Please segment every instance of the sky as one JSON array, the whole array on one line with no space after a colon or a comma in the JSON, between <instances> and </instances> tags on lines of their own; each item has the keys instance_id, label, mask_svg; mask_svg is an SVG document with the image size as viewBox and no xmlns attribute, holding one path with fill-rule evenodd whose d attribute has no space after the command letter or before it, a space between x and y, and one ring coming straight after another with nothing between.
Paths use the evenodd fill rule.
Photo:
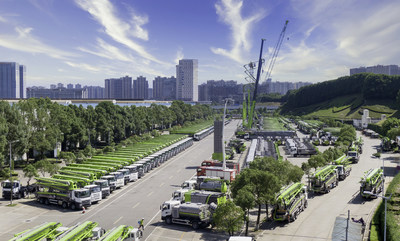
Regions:
<instances>
[{"instance_id":1,"label":"sky","mask_svg":"<svg viewBox=\"0 0 400 241\"><path fill-rule=\"evenodd\" d=\"M27 67L27 86L49 86L56 83L104 86L104 79L130 76L134 79L139 76L145 76L151 85L155 76L175 76L178 59L199 59L198 75L199 85L209 80L234 80L241 84L249 81L243 66L253 61L258 61L261 39L265 39L263 52L264 66L260 81L265 81L268 65L286 20L289 21L282 44L271 75L272 81L317 82L334 79L350 74L348 69L363 66L400 64L400 1L393 0L196 0L0 0L0 62L17 62Z\"/></svg>"}]
</instances>

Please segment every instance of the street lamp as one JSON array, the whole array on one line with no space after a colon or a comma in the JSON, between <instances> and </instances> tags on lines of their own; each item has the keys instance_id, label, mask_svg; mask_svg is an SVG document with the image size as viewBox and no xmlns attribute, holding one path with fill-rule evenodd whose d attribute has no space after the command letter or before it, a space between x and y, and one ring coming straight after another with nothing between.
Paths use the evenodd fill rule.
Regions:
<instances>
[{"instance_id":1,"label":"street lamp","mask_svg":"<svg viewBox=\"0 0 400 241\"><path fill-rule=\"evenodd\" d=\"M380 195L375 194L369 191L365 191L362 193L369 195L376 196L374 197L379 197L385 200L385 209L384 216L385 214L384 230L384 241L386 241L386 221L387 205L387 200L390 200L392 195L391 193L389 197L387 197Z\"/></svg>"},{"instance_id":2,"label":"street lamp","mask_svg":"<svg viewBox=\"0 0 400 241\"><path fill-rule=\"evenodd\" d=\"M11 190L10 201L10 205L12 205L13 192L14 188L13 182L12 179L12 151L11 147L12 143L15 143L21 141L19 140L13 140L15 141L10 141L9 144L10 157L10 161L9 166L10 164L10 174Z\"/></svg>"},{"instance_id":3,"label":"street lamp","mask_svg":"<svg viewBox=\"0 0 400 241\"><path fill-rule=\"evenodd\" d=\"M227 105L229 101L235 101L231 98L226 98L225 101L224 111L222 119L222 152L223 166L223 170L226 170L226 166L225 153L225 149L224 136L224 132L225 118Z\"/></svg>"}]
</instances>

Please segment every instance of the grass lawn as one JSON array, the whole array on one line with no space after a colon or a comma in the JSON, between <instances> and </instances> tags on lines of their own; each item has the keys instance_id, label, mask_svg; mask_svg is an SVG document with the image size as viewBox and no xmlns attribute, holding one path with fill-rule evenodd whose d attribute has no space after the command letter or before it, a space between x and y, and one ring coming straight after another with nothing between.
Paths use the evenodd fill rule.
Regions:
<instances>
[{"instance_id":1,"label":"grass lawn","mask_svg":"<svg viewBox=\"0 0 400 241\"><path fill-rule=\"evenodd\" d=\"M278 118L270 117L264 117L263 122L263 129L267 131L278 131L287 130L284 126L282 122L280 122Z\"/></svg>"}]
</instances>

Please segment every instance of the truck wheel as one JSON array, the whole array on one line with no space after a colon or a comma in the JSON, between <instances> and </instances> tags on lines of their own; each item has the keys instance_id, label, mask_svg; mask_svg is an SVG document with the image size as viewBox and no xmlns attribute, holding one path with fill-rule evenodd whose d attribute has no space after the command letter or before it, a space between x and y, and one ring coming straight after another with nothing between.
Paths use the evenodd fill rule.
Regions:
<instances>
[{"instance_id":1,"label":"truck wheel","mask_svg":"<svg viewBox=\"0 0 400 241\"><path fill-rule=\"evenodd\" d=\"M305 201L304 206L304 208L307 208L308 207L308 203L309 202Z\"/></svg>"},{"instance_id":2,"label":"truck wheel","mask_svg":"<svg viewBox=\"0 0 400 241\"><path fill-rule=\"evenodd\" d=\"M76 210L76 207L75 203L72 203L71 205L71 209L74 210Z\"/></svg>"},{"instance_id":3,"label":"truck wheel","mask_svg":"<svg viewBox=\"0 0 400 241\"><path fill-rule=\"evenodd\" d=\"M46 198L44 201L45 206L46 205L49 205L49 200Z\"/></svg>"},{"instance_id":4,"label":"truck wheel","mask_svg":"<svg viewBox=\"0 0 400 241\"><path fill-rule=\"evenodd\" d=\"M18 193L17 198L20 199L21 199L21 193Z\"/></svg>"},{"instance_id":5,"label":"truck wheel","mask_svg":"<svg viewBox=\"0 0 400 241\"><path fill-rule=\"evenodd\" d=\"M196 221L195 220L192 224L193 229L195 229L195 230L199 229L199 223Z\"/></svg>"},{"instance_id":6,"label":"truck wheel","mask_svg":"<svg viewBox=\"0 0 400 241\"><path fill-rule=\"evenodd\" d=\"M40 198L39 201L42 205L44 202L44 198Z\"/></svg>"},{"instance_id":7,"label":"truck wheel","mask_svg":"<svg viewBox=\"0 0 400 241\"><path fill-rule=\"evenodd\" d=\"M170 217L166 217L165 222L167 224L171 224L172 222L172 218Z\"/></svg>"},{"instance_id":8,"label":"truck wheel","mask_svg":"<svg viewBox=\"0 0 400 241\"><path fill-rule=\"evenodd\" d=\"M65 209L68 207L67 203L65 202L62 203L62 208Z\"/></svg>"}]
</instances>

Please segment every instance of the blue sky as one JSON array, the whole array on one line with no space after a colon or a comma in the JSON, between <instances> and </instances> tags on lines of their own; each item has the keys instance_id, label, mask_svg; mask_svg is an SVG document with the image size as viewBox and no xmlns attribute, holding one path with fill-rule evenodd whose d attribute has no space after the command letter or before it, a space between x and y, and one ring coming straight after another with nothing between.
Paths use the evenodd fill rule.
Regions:
<instances>
[{"instance_id":1,"label":"blue sky","mask_svg":"<svg viewBox=\"0 0 400 241\"><path fill-rule=\"evenodd\" d=\"M199 84L211 80L235 80L241 83L246 83L243 65L258 58L261 38L266 38L264 56L267 62L284 25L285 20L289 20L285 38L272 73L272 81L300 81L317 82L332 79L349 74L349 68L382 64L400 64L400 1L344 0L142 0L0 0L0 61L18 62L27 66L27 86L48 86L54 83L93 85L104 86L104 79L128 75L134 78L141 75L146 77L151 83L155 76L175 76L175 66L180 58L199 59Z\"/></svg>"}]
</instances>

